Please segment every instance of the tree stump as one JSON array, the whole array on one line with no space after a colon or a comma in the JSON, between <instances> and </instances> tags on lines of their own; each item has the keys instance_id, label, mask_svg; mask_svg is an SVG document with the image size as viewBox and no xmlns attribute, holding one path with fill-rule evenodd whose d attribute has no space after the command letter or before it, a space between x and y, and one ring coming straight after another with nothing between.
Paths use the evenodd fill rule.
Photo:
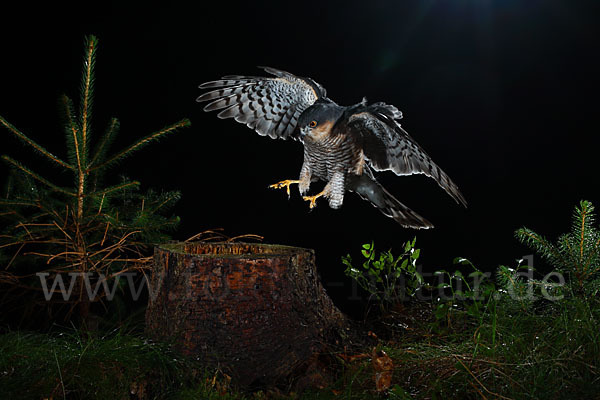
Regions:
<instances>
[{"instance_id":1,"label":"tree stump","mask_svg":"<svg viewBox=\"0 0 600 400\"><path fill-rule=\"evenodd\" d=\"M169 243L155 248L154 267L150 284L150 298L146 314L147 334L154 339L173 342L176 350L204 361L210 366L223 368L243 386L273 382L288 375L312 355L320 351L331 333L343 325L344 317L327 295L316 273L314 250L276 245L224 242Z\"/></svg>"}]
</instances>

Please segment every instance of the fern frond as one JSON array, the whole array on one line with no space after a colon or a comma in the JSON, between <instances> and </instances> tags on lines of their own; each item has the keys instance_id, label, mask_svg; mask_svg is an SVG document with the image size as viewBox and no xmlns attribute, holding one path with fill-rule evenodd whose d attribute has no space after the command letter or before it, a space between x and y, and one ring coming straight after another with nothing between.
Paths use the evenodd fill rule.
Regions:
<instances>
[{"instance_id":1,"label":"fern frond","mask_svg":"<svg viewBox=\"0 0 600 400\"><path fill-rule=\"evenodd\" d=\"M178 129L190 126L191 122L187 119L184 119L176 123L166 127L143 138L110 158L104 162L91 168L90 171L93 171L107 167L118 162L143 148L149 144L158 140L170 134L175 133Z\"/></svg>"},{"instance_id":2,"label":"fern frond","mask_svg":"<svg viewBox=\"0 0 600 400\"><path fill-rule=\"evenodd\" d=\"M1 157L10 165L15 168L19 170L28 176L36 180L45 185L54 191L66 194L70 196L76 196L76 194L66 189L60 187L50 182L38 174L32 171L15 160L5 155Z\"/></svg>"},{"instance_id":3,"label":"fern frond","mask_svg":"<svg viewBox=\"0 0 600 400\"><path fill-rule=\"evenodd\" d=\"M28 137L7 121L2 117L0 115L0 125L3 125L19 139L23 142L34 148L36 151L55 163L65 168L73 170L75 169L73 166L65 162Z\"/></svg>"}]
</instances>

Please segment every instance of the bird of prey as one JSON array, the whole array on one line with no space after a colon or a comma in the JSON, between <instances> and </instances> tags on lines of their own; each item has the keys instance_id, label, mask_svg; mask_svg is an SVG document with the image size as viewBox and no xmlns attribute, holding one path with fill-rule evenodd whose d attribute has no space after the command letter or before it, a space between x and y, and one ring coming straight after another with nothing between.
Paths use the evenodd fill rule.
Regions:
<instances>
[{"instance_id":1,"label":"bird of prey","mask_svg":"<svg viewBox=\"0 0 600 400\"><path fill-rule=\"evenodd\" d=\"M286 188L289 197L291 184L298 184L300 194L309 202L311 209L316 206L316 200L321 197L327 198L330 208L341 208L346 190L354 192L403 226L417 229L434 227L431 223L401 203L376 181L374 172L389 170L398 175L424 174L434 179L456 202L466 206L466 201L456 185L432 160L407 132L398 124L403 115L396 107L381 102L368 105L364 98L360 103L347 107L339 105L327 97L325 88L310 78L299 77L287 72L268 67L261 67L271 77L247 76L225 76L219 80L202 83L200 89L211 89L197 98L198 102L210 102L204 107L205 111L221 110L217 116L222 119L232 118L254 130L260 135L283 139L291 138L300 141L304 147L304 162L297 180L285 180L269 186L273 188ZM316 195L307 195L311 182L326 181L324 189Z\"/></svg>"}]
</instances>

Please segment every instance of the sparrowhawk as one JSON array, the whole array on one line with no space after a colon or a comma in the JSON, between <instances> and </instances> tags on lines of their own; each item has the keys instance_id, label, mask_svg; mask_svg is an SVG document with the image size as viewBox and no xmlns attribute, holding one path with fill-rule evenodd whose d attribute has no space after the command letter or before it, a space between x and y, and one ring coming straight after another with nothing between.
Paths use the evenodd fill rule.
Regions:
<instances>
[{"instance_id":1,"label":"sparrowhawk","mask_svg":"<svg viewBox=\"0 0 600 400\"><path fill-rule=\"evenodd\" d=\"M326 91L320 84L309 78L298 77L287 72L268 67L261 68L273 77L241 76L226 76L221 79L201 84L200 89L212 89L197 98L198 102L211 101L204 107L205 111L221 110L217 116L222 119L232 118L254 130L262 136L284 139L292 138L304 144L304 160L298 180L284 180L269 187L286 189L289 197L291 184L298 184L300 195L306 195L311 183L321 180L326 182L324 190L315 195L302 197L310 203L310 208L315 207L318 197L326 197L331 208L337 209L342 206L346 189L354 192L403 226L413 228L433 228L432 224L400 202L375 180L374 172L389 170L398 175L423 174L432 178L456 201L466 207L466 201L456 185L432 160L407 132L398 124L403 115L396 107L381 102L368 105L365 99L359 103L348 107L338 105L326 96Z\"/></svg>"}]
</instances>

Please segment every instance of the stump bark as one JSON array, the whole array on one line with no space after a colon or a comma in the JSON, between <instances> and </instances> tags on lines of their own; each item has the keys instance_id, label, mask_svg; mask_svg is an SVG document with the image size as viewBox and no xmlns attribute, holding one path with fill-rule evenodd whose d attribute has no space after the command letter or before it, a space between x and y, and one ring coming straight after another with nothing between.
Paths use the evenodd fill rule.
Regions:
<instances>
[{"instance_id":1,"label":"stump bark","mask_svg":"<svg viewBox=\"0 0 600 400\"><path fill-rule=\"evenodd\" d=\"M147 332L150 337L173 342L176 350L205 361L207 365L223 368L243 386L259 383L270 383L288 375L312 355L320 351L331 333L343 326L344 318L327 295L318 278L313 250L286 246L248 243L221 243L200 242L168 244L155 248L154 267L150 284L151 293L146 315Z\"/></svg>"}]
</instances>

